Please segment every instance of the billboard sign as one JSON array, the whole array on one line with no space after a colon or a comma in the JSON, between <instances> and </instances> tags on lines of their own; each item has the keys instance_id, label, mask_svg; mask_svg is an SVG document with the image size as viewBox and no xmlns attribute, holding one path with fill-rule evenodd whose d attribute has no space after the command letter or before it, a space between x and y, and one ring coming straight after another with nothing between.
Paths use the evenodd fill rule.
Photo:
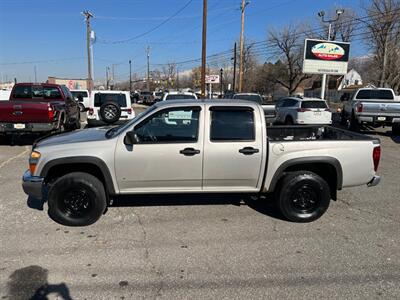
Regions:
<instances>
[{"instance_id":1,"label":"billboard sign","mask_svg":"<svg viewBox=\"0 0 400 300\"><path fill-rule=\"evenodd\" d=\"M347 74L350 47L350 43L309 39L305 39L303 67L303 73L316 74L341 75Z\"/></svg>"},{"instance_id":2,"label":"billboard sign","mask_svg":"<svg viewBox=\"0 0 400 300\"><path fill-rule=\"evenodd\" d=\"M216 84L220 83L220 76L218 75L206 75L206 84Z\"/></svg>"}]
</instances>

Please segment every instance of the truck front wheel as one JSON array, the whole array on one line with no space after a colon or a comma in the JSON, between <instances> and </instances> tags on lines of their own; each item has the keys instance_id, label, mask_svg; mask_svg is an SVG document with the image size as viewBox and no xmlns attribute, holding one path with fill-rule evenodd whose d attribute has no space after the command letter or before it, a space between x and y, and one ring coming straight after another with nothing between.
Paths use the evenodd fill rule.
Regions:
<instances>
[{"instance_id":1,"label":"truck front wheel","mask_svg":"<svg viewBox=\"0 0 400 300\"><path fill-rule=\"evenodd\" d=\"M281 213L289 220L295 222L311 222L321 217L325 213L329 206L330 202L330 188L326 181L318 175L312 172L306 171L295 171L297 172L288 173L283 179L277 196Z\"/></svg>"},{"instance_id":2,"label":"truck front wheel","mask_svg":"<svg viewBox=\"0 0 400 300\"><path fill-rule=\"evenodd\" d=\"M60 224L68 226L86 226L94 223L99 219L106 209L106 196L104 187L101 181L94 176L87 173L77 172L73 172L58 178L50 187L48 196L49 216L55 221Z\"/></svg>"}]
</instances>

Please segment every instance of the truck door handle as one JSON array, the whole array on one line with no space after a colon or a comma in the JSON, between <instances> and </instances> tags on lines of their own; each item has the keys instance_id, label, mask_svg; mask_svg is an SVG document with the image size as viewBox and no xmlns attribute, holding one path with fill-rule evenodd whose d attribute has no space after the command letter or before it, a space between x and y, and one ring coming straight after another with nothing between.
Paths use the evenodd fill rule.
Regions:
<instances>
[{"instance_id":1,"label":"truck door handle","mask_svg":"<svg viewBox=\"0 0 400 300\"><path fill-rule=\"evenodd\" d=\"M181 149L179 153L184 155L187 156L193 156L197 154L200 154L200 150L199 150L192 148L186 148L182 150Z\"/></svg>"},{"instance_id":2,"label":"truck door handle","mask_svg":"<svg viewBox=\"0 0 400 300\"><path fill-rule=\"evenodd\" d=\"M241 153L245 155L251 155L259 152L259 149L256 149L252 147L245 147L241 149L240 148L239 153Z\"/></svg>"}]
</instances>

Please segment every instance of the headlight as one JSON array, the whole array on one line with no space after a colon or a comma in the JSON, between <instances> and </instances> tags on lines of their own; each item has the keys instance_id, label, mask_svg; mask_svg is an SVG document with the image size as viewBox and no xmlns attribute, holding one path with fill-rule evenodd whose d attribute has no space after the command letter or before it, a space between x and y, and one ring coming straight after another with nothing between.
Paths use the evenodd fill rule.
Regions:
<instances>
[{"instance_id":1,"label":"headlight","mask_svg":"<svg viewBox=\"0 0 400 300\"><path fill-rule=\"evenodd\" d=\"M36 170L36 166L41 156L41 154L40 153L36 151L32 151L29 160L29 168L31 175L35 175L34 174Z\"/></svg>"}]
</instances>

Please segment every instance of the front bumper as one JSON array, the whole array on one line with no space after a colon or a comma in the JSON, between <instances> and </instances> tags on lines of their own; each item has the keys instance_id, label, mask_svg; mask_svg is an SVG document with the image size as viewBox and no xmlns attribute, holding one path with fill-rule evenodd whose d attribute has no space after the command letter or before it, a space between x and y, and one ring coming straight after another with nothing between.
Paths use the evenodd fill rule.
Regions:
<instances>
[{"instance_id":1,"label":"front bumper","mask_svg":"<svg viewBox=\"0 0 400 300\"><path fill-rule=\"evenodd\" d=\"M22 181L22 186L24 191L27 195L39 200L43 199L43 178L38 176L32 176L29 170L28 170L24 173Z\"/></svg>"},{"instance_id":2,"label":"front bumper","mask_svg":"<svg viewBox=\"0 0 400 300\"><path fill-rule=\"evenodd\" d=\"M377 185L379 184L381 179L380 176L375 175L371 181L367 184L368 187L372 187Z\"/></svg>"}]
</instances>

